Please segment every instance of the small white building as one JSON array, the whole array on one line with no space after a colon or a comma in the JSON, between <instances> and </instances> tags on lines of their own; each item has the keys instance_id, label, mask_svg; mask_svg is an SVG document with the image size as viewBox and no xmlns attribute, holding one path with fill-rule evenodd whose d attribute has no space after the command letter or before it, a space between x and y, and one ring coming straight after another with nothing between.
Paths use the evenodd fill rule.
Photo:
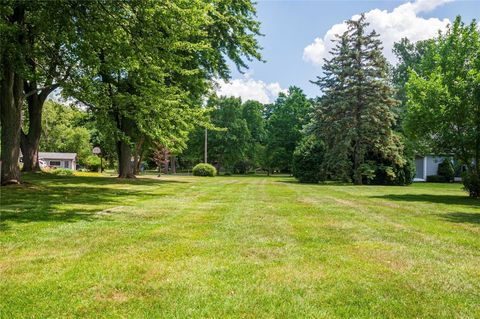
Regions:
<instances>
[{"instance_id":1,"label":"small white building","mask_svg":"<svg viewBox=\"0 0 480 319\"><path fill-rule=\"evenodd\" d=\"M427 180L427 176L437 175L438 167L441 162L445 159L452 159L447 156L426 155L422 156L418 155L415 158L415 162L416 174L414 180L418 182L423 182ZM455 175L455 181L460 181L461 177Z\"/></svg>"},{"instance_id":2,"label":"small white building","mask_svg":"<svg viewBox=\"0 0 480 319\"><path fill-rule=\"evenodd\" d=\"M42 164L46 166L58 168L64 168L69 169L76 170L76 159L77 153L68 153L46 152L39 152L38 154L39 162L43 162Z\"/></svg>"}]
</instances>

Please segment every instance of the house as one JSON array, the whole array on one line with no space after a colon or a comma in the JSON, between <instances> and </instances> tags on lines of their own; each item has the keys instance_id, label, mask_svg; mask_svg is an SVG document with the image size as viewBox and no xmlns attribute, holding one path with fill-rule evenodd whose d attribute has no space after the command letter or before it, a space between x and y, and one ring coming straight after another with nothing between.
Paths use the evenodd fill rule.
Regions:
<instances>
[{"instance_id":1,"label":"house","mask_svg":"<svg viewBox=\"0 0 480 319\"><path fill-rule=\"evenodd\" d=\"M438 168L439 164L446 159L450 159L455 165L455 162L448 156L426 155L417 155L415 158L415 163L416 173L414 181L419 182L423 182L427 180L427 176L437 175ZM455 181L461 181L460 173L456 173L455 177Z\"/></svg>"},{"instance_id":2,"label":"house","mask_svg":"<svg viewBox=\"0 0 480 319\"><path fill-rule=\"evenodd\" d=\"M58 168L63 168L75 170L76 168L76 153L68 153L46 152L39 152L38 154L39 162L43 161L46 166Z\"/></svg>"}]
</instances>

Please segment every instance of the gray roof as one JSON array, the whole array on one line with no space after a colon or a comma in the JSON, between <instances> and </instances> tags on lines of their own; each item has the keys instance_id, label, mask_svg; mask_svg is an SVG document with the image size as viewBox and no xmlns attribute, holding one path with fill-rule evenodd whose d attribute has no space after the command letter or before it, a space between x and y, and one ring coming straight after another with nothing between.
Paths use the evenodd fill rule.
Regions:
<instances>
[{"instance_id":1,"label":"gray roof","mask_svg":"<svg viewBox=\"0 0 480 319\"><path fill-rule=\"evenodd\" d=\"M77 154L75 153L68 153L50 152L39 152L38 155L39 159L50 159L69 160L73 160L76 158Z\"/></svg>"}]
</instances>

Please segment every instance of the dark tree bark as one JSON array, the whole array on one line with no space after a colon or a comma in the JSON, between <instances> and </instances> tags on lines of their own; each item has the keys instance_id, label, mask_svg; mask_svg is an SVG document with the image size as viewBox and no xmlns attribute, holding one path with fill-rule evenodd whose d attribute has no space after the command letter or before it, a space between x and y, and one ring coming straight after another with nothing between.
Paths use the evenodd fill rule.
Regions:
<instances>
[{"instance_id":1,"label":"dark tree bark","mask_svg":"<svg viewBox=\"0 0 480 319\"><path fill-rule=\"evenodd\" d=\"M1 134L1 166L0 181L1 185L16 184L20 183L20 171L19 167L20 143L22 116L22 110L24 94L23 93L23 78L14 69L15 61L23 58L13 53L4 54L0 57L2 66L3 72L0 82L0 112ZM12 25L16 24L21 25L24 23L25 12L23 7L17 6L12 14L8 19ZM20 33L17 37L17 44L23 45L25 41L24 36Z\"/></svg>"},{"instance_id":2,"label":"dark tree bark","mask_svg":"<svg viewBox=\"0 0 480 319\"><path fill-rule=\"evenodd\" d=\"M4 185L20 183L20 175L19 162L20 148L21 124L22 122L21 113L23 102L23 80L19 75L14 73L6 58L4 58L3 65L5 68L3 74L3 78L0 82L0 100L1 140L1 184Z\"/></svg>"},{"instance_id":3,"label":"dark tree bark","mask_svg":"<svg viewBox=\"0 0 480 319\"><path fill-rule=\"evenodd\" d=\"M172 157L171 162L171 168L172 174L176 174L176 156L172 156L171 159Z\"/></svg>"},{"instance_id":4,"label":"dark tree bark","mask_svg":"<svg viewBox=\"0 0 480 319\"><path fill-rule=\"evenodd\" d=\"M42 114L44 103L48 95L52 92L55 87L44 89L38 94L32 90L36 90L36 84L24 83L25 92L32 94L27 97L28 111L28 115L29 119L28 124L28 132L26 133L22 131L20 144L23 157L23 171L35 171L39 170L38 158L39 146L42 129Z\"/></svg>"},{"instance_id":5,"label":"dark tree bark","mask_svg":"<svg viewBox=\"0 0 480 319\"><path fill-rule=\"evenodd\" d=\"M132 153L131 149L130 144L124 141L117 141L118 159L119 163L118 167L119 173L119 178L135 178L135 175L133 171L133 166L131 161Z\"/></svg>"},{"instance_id":6,"label":"dark tree bark","mask_svg":"<svg viewBox=\"0 0 480 319\"><path fill-rule=\"evenodd\" d=\"M132 124L130 120L120 117L117 113L116 117L117 127L123 134L123 136L118 138L116 144L117 144L118 166L119 178L135 178L134 167L132 163L132 149L130 143L126 141L126 138L129 138L131 130Z\"/></svg>"}]
</instances>

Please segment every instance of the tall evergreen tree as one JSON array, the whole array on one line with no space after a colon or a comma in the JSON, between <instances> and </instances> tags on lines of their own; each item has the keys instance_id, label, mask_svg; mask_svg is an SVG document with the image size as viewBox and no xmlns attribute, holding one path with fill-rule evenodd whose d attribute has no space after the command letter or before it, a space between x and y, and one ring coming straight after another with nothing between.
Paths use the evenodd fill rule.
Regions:
<instances>
[{"instance_id":1,"label":"tall evergreen tree","mask_svg":"<svg viewBox=\"0 0 480 319\"><path fill-rule=\"evenodd\" d=\"M375 31L367 32L368 24L363 14L358 20L347 20L348 30L337 38L332 58L325 61L323 76L319 77L314 83L318 84L325 94L316 111L316 126L321 138L326 142L326 154L325 163L327 171L332 177L347 180L352 180L356 184L361 184L367 179L372 177L372 169L368 157L388 159L396 164L403 165L404 160L399 155L402 147L392 129L395 120L393 110L397 102L393 97L394 93L388 79L388 64L381 51L382 45L378 35Z\"/></svg>"}]
</instances>

